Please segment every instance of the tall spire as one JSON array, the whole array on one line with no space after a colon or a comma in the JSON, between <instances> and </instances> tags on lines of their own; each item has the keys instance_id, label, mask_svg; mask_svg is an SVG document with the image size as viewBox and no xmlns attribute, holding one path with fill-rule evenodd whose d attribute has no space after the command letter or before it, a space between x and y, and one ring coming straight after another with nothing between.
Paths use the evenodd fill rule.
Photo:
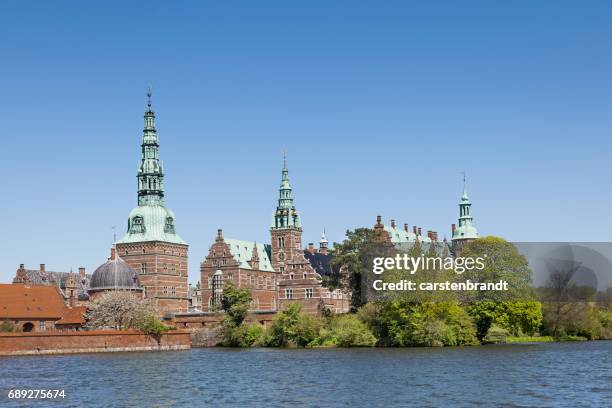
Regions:
<instances>
[{"instance_id":1,"label":"tall spire","mask_svg":"<svg viewBox=\"0 0 612 408\"><path fill-rule=\"evenodd\" d=\"M138 172L138 205L164 205L164 199L163 168L158 156L159 145L155 125L155 114L151 107L151 87L149 86L147 93L147 109L144 116L144 126L141 145L142 149L142 157Z\"/></svg>"},{"instance_id":2,"label":"tall spire","mask_svg":"<svg viewBox=\"0 0 612 408\"><path fill-rule=\"evenodd\" d=\"M275 228L285 228L290 227L301 228L301 224L298 213L294 205L292 194L292 188L289 180L286 156L285 152L283 155L283 167L281 177L281 182L279 190L279 196L277 208L275 213L274 220L272 227Z\"/></svg>"},{"instance_id":3,"label":"tall spire","mask_svg":"<svg viewBox=\"0 0 612 408\"><path fill-rule=\"evenodd\" d=\"M466 176L464 171L463 173L463 192L459 204L459 210L460 212L458 221L458 225L453 234L453 240L458 239L473 239L478 238L478 234L477 230L474 226L471 211L471 203L467 193Z\"/></svg>"}]
</instances>

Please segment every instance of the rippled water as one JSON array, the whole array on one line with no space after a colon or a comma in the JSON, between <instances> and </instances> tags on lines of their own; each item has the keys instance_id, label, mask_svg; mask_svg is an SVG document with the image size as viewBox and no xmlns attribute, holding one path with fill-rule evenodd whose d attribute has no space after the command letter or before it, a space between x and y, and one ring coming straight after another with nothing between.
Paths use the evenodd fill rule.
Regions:
<instances>
[{"instance_id":1,"label":"rippled water","mask_svg":"<svg viewBox=\"0 0 612 408\"><path fill-rule=\"evenodd\" d=\"M30 401L26 404L8 401L5 390L13 388L64 388L68 397L59 406L88 407L254 406L260 407L311 406L350 407L385 406L419 406L452 407L472 406L541 407L612 406L612 342L586 342L491 346L467 348L281 350L277 349L195 349L183 352L129 353L0 358L0 406L50 406L50 401Z\"/></svg>"}]
</instances>

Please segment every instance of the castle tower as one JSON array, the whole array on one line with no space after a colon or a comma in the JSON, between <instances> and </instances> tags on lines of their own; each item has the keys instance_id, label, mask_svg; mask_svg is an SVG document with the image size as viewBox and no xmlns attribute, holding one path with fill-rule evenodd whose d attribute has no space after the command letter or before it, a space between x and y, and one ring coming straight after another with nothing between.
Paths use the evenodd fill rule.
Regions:
<instances>
[{"instance_id":1,"label":"castle tower","mask_svg":"<svg viewBox=\"0 0 612 408\"><path fill-rule=\"evenodd\" d=\"M75 273L71 269L66 280L64 293L69 307L73 307L77 305L78 296L77 288L78 290L77 282L77 278Z\"/></svg>"},{"instance_id":2,"label":"castle tower","mask_svg":"<svg viewBox=\"0 0 612 408\"><path fill-rule=\"evenodd\" d=\"M302 228L300 218L293 202L292 193L292 189L289 180L286 158L284 158L278 203L270 230L271 234L271 241L272 265L275 270L280 272L284 272L287 260L291 260L298 254L302 255L301 243L302 233Z\"/></svg>"},{"instance_id":3,"label":"castle tower","mask_svg":"<svg viewBox=\"0 0 612 408\"><path fill-rule=\"evenodd\" d=\"M173 212L165 206L164 191L164 173L162 164L159 158L159 144L155 124L155 114L151 107L151 93L149 89L147 108L144 117L144 126L141 145L142 156L137 175L138 187L138 206L131 211L128 217L128 224L126 236L116 242L116 248L119 256L131 267L138 272L141 284L144 288L145 297L152 299L162 313L188 311L188 244L175 232L175 217Z\"/></svg>"},{"instance_id":4,"label":"castle tower","mask_svg":"<svg viewBox=\"0 0 612 408\"><path fill-rule=\"evenodd\" d=\"M459 205L459 213L458 226L452 225L452 248L455 255L459 254L464 246L469 242L478 238L478 234L477 230L474 226L471 211L471 205L467 192L465 176L464 174L463 183L463 193Z\"/></svg>"},{"instance_id":5,"label":"castle tower","mask_svg":"<svg viewBox=\"0 0 612 408\"><path fill-rule=\"evenodd\" d=\"M319 243L319 252L325 255L329 254L328 253L328 241L326 238L326 233L325 228L322 234Z\"/></svg>"}]
</instances>

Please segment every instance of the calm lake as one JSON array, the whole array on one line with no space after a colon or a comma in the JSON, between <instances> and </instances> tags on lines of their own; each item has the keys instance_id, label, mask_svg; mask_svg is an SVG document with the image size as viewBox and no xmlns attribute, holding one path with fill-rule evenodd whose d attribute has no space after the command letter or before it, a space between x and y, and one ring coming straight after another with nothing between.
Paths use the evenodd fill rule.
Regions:
<instances>
[{"instance_id":1,"label":"calm lake","mask_svg":"<svg viewBox=\"0 0 612 408\"><path fill-rule=\"evenodd\" d=\"M196 349L180 352L99 354L32 357L0 357L0 406L142 407L207 406L274 407L303 406L346 407L399 406L467 407L471 406L540 407L612 406L612 341L598 342L531 344L454 348L279 350L275 349ZM8 401L7 390L16 388L65 389L66 399L56 404L46 401Z\"/></svg>"}]
</instances>

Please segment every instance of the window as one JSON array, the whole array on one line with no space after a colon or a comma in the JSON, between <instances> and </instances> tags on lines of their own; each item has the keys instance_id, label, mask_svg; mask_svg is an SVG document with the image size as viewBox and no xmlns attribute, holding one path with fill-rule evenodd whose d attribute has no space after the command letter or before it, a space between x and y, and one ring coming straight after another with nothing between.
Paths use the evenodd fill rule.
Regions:
<instances>
[{"instance_id":1,"label":"window","mask_svg":"<svg viewBox=\"0 0 612 408\"><path fill-rule=\"evenodd\" d=\"M227 280L232 281L233 281L233 275L232 273L228 273L227 276Z\"/></svg>"},{"instance_id":2,"label":"window","mask_svg":"<svg viewBox=\"0 0 612 408\"><path fill-rule=\"evenodd\" d=\"M279 268L280 272L284 272L285 268L284 266L280 266Z\"/></svg>"},{"instance_id":3,"label":"window","mask_svg":"<svg viewBox=\"0 0 612 408\"><path fill-rule=\"evenodd\" d=\"M125 255L128 255L128 251L129 250L125 249Z\"/></svg>"},{"instance_id":4,"label":"window","mask_svg":"<svg viewBox=\"0 0 612 408\"><path fill-rule=\"evenodd\" d=\"M313 296L313 289L311 288L306 288L305 290L305 294L307 299L311 299Z\"/></svg>"},{"instance_id":5,"label":"window","mask_svg":"<svg viewBox=\"0 0 612 408\"><path fill-rule=\"evenodd\" d=\"M284 237L278 237L278 245L279 249L283 249L284 247Z\"/></svg>"},{"instance_id":6,"label":"window","mask_svg":"<svg viewBox=\"0 0 612 408\"><path fill-rule=\"evenodd\" d=\"M166 295L168 294L168 288L169 287L165 286L163 288L163 294Z\"/></svg>"},{"instance_id":7,"label":"window","mask_svg":"<svg viewBox=\"0 0 612 408\"><path fill-rule=\"evenodd\" d=\"M285 289L285 295L286 299L293 299L293 289Z\"/></svg>"},{"instance_id":8,"label":"window","mask_svg":"<svg viewBox=\"0 0 612 408\"><path fill-rule=\"evenodd\" d=\"M294 275L292 272L289 276L289 279L292 280L294 279Z\"/></svg>"},{"instance_id":9,"label":"window","mask_svg":"<svg viewBox=\"0 0 612 408\"><path fill-rule=\"evenodd\" d=\"M303 279L307 279L307 274L305 271L303 274Z\"/></svg>"},{"instance_id":10,"label":"window","mask_svg":"<svg viewBox=\"0 0 612 408\"><path fill-rule=\"evenodd\" d=\"M164 230L164 232L174 234L175 232L175 230L172 217L167 217L166 220Z\"/></svg>"},{"instance_id":11,"label":"window","mask_svg":"<svg viewBox=\"0 0 612 408\"><path fill-rule=\"evenodd\" d=\"M171 294L174 296L176 296L176 287L172 287L171 290Z\"/></svg>"},{"instance_id":12,"label":"window","mask_svg":"<svg viewBox=\"0 0 612 408\"><path fill-rule=\"evenodd\" d=\"M135 216L132 220L132 221L129 232L132 233L144 233L145 231L145 227L143 222L143 218L140 216Z\"/></svg>"},{"instance_id":13,"label":"window","mask_svg":"<svg viewBox=\"0 0 612 408\"><path fill-rule=\"evenodd\" d=\"M146 274L147 270L146 272L146 263L142 263L141 266L141 272L142 274Z\"/></svg>"},{"instance_id":14,"label":"window","mask_svg":"<svg viewBox=\"0 0 612 408\"><path fill-rule=\"evenodd\" d=\"M40 321L39 324L39 330L41 331L45 331L46 329L46 322L44 321Z\"/></svg>"}]
</instances>

